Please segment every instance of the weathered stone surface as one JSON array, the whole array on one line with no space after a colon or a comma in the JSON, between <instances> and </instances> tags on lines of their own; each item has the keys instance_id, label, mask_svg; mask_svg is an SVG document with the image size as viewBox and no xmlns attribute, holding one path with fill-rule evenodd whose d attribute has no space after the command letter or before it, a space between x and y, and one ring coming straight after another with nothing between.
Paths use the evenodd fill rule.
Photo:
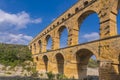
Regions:
<instances>
[{"instance_id":1,"label":"weathered stone surface","mask_svg":"<svg viewBox=\"0 0 120 80\"><path fill-rule=\"evenodd\" d=\"M116 16L118 12L118 9L120 9L120 1L118 0L80 0L62 15L53 22L44 30L30 42L29 47L33 55L34 62L36 63L36 67L38 71L53 71L53 73L64 73L66 76L71 77L79 78L87 75L87 65L89 58L93 55L95 55L100 65L99 66L99 72L100 80L120 80L118 77L119 75L120 77L120 36L115 36L117 35ZM91 13L97 13L100 20L100 40L98 40L82 44L78 44L78 35L80 27L79 27L84 19ZM60 36L62 29L67 28L68 32L68 47L60 49ZM46 49L47 42L49 37L53 38L52 39L52 50L48 51ZM46 56L46 60L45 58Z\"/></svg>"}]
</instances>

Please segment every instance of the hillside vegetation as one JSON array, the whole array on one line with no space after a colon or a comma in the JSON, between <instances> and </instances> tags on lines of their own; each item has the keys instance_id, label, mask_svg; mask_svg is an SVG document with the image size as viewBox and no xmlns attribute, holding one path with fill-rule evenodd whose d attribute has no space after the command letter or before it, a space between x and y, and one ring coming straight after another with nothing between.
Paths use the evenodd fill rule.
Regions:
<instances>
[{"instance_id":1,"label":"hillside vegetation","mask_svg":"<svg viewBox=\"0 0 120 80\"><path fill-rule=\"evenodd\" d=\"M0 64L7 66L16 66L23 65L21 64L25 61L32 61L31 54L31 53L28 48L28 47L24 45L20 45L6 44L0 43Z\"/></svg>"},{"instance_id":2,"label":"hillside vegetation","mask_svg":"<svg viewBox=\"0 0 120 80\"><path fill-rule=\"evenodd\" d=\"M88 66L88 67L93 68L98 68L99 65L98 65L97 61L91 58L89 61Z\"/></svg>"}]
</instances>

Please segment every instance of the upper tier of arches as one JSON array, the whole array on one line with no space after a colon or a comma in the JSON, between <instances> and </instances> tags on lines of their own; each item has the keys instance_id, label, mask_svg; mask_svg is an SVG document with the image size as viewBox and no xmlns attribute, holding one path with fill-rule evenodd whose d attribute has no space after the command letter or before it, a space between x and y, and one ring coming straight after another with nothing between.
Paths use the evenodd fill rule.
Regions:
<instances>
[{"instance_id":1,"label":"upper tier of arches","mask_svg":"<svg viewBox=\"0 0 120 80\"><path fill-rule=\"evenodd\" d=\"M117 20L116 22L117 17L117 13L119 8L120 8L119 6L115 6L115 5L119 5L119 4L113 1L114 3L113 8L109 7L109 5L108 5L104 8L105 7L98 6L98 4L100 0L99 1L97 2L93 4L89 5L87 3L83 5L87 5L86 6L85 8L81 10L80 7L81 6L74 8L74 11L69 12L67 16L62 18L62 22L58 20L56 25L54 25L52 29L46 30L48 31L42 34L45 35L39 38L38 36L38 39L30 44L30 49L31 49L33 54L36 53L36 54L41 52L45 52L48 51L46 46L47 46L49 38L51 38L51 49L49 50L54 50L62 48L60 46L60 42L61 34L64 29L66 29L67 33L68 33L67 36L67 41L66 44L68 45L64 47L66 47L73 46L79 44L79 34L80 26L84 20L85 18L94 13L97 14L97 15L99 19L99 24L100 24L98 32L100 39L108 37L117 35ZM42 44L41 43L42 47L41 45L41 49L40 51L40 46L38 46L38 40L40 40ZM105 4L107 4L106 2ZM94 27L93 25L92 27Z\"/></svg>"}]
</instances>

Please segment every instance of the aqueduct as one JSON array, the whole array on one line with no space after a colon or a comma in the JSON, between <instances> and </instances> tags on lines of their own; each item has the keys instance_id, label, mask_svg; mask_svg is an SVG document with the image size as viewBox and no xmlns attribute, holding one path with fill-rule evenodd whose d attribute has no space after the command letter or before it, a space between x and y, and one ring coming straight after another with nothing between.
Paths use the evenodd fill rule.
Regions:
<instances>
[{"instance_id":1,"label":"aqueduct","mask_svg":"<svg viewBox=\"0 0 120 80\"><path fill-rule=\"evenodd\" d=\"M99 80L120 80L119 75L120 77L120 37L117 32L117 30L116 17L120 8L120 1L118 0L80 0L60 16L54 21L45 29L32 40L29 44L29 49L31 50L33 57L35 64L36 62L36 67L38 71L53 71L53 73L60 73L64 74L68 77L72 77L79 78L85 76L86 76L86 69L88 62L89 58L93 55L95 55L99 63ZM93 41L81 44L78 44L78 35L80 27L79 27L84 19L89 15L93 13L94 13L98 14L99 19L100 21L99 25L100 23L99 31L100 39L98 40ZM60 37L61 33L64 28L66 28L68 32L68 43L67 41L68 46L64 48L60 48ZM49 37L50 38L52 39L52 46L51 50L47 51L46 47L48 42Z\"/></svg>"}]
</instances>

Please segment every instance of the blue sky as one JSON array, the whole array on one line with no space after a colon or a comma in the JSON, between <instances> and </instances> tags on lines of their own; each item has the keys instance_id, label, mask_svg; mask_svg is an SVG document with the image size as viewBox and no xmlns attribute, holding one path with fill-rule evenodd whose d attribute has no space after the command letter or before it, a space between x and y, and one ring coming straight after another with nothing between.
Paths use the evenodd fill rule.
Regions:
<instances>
[{"instance_id":1,"label":"blue sky","mask_svg":"<svg viewBox=\"0 0 120 80\"><path fill-rule=\"evenodd\" d=\"M0 0L0 42L6 43L17 44L28 44L31 39L33 38L44 29L56 18L78 1L79 0ZM80 43L90 41L96 39L100 38L99 37L98 32L99 34L99 19L97 16L97 14L92 14L86 18L81 26L80 31L80 39L79 41ZM63 41L67 41L67 35L61 35L61 44L65 42ZM120 20L120 16L118 16L118 23ZM63 33L66 34L68 33L64 30ZM66 45L62 45L62 47L64 46ZM92 26L89 25L93 24L92 25Z\"/></svg>"}]
</instances>

